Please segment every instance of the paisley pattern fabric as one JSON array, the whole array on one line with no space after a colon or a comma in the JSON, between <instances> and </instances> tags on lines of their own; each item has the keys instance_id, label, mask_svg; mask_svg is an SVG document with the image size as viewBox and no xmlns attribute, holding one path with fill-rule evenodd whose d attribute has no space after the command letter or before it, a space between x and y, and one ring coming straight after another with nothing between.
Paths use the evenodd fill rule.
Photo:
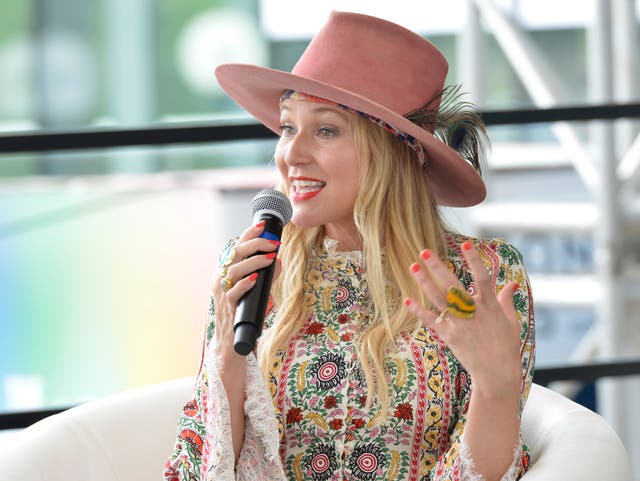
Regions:
<instances>
[{"instance_id":1,"label":"paisley pattern fabric","mask_svg":"<svg viewBox=\"0 0 640 481\"><path fill-rule=\"evenodd\" d=\"M324 481L363 480L469 480L483 479L475 475L464 439L464 426L471 393L471 379L452 353L436 333L426 328L398 337L395 350L387 359L387 382L390 388L390 407L385 414L376 400L367 408L367 389L354 341L368 323L371 311L360 252L336 252L334 241L326 240L325 248L312 259L305 285L306 300L314 311L301 330L273 362L267 381L267 388L273 402L282 473L275 479ZM452 234L448 237L449 267L473 295L475 287L459 248L466 239L474 242L492 276L497 291L514 279L520 286L515 295L515 305L521 327L521 410L524 405L532 381L534 354L533 306L530 297L528 279L518 251L503 240L479 241ZM165 467L165 478L172 480L205 479L211 467L203 450L204 440L222 434L203 411L210 389L201 370L193 399L187 403L180 417L176 447ZM515 447L513 464L502 479L515 481L526 471L530 459L525 445ZM205 347L212 340L214 314L213 307ZM244 469L242 454L237 469ZM254 468L261 461L252 460Z\"/></svg>"}]
</instances>

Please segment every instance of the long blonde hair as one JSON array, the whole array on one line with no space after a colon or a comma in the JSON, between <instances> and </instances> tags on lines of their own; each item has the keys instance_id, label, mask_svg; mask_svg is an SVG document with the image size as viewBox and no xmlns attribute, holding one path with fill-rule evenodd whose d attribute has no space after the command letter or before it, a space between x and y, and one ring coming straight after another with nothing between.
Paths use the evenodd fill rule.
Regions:
<instances>
[{"instance_id":1,"label":"long blonde hair","mask_svg":"<svg viewBox=\"0 0 640 481\"><path fill-rule=\"evenodd\" d=\"M415 152L405 143L371 121L355 116L354 139L360 164L361 181L354 208L354 222L362 238L365 275L373 308L367 327L356 341L359 357L368 387L368 405L375 395L385 411L389 404L389 392L386 380L387 373L385 358L399 334L414 331L421 324L403 308L403 298L408 297L426 303L426 298L408 271L422 249L429 248L442 258L446 258L445 231L444 223L429 187L427 175L417 161ZM267 330L260 341L258 356L259 364L268 380L271 375L270 371L280 349L285 349L289 341L302 327L313 311L313 306L307 305L303 288L308 261L314 249L322 244L323 232L322 226L302 229L290 223L283 234L283 248L280 254L283 266L282 273L272 289L276 312L273 327Z\"/></svg>"}]
</instances>

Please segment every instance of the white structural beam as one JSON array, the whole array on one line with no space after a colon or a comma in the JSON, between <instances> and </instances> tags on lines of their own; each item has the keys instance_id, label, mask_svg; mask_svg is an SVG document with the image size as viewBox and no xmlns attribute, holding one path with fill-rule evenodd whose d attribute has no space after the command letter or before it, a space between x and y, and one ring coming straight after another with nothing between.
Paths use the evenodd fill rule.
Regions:
<instances>
[{"instance_id":1,"label":"white structural beam","mask_svg":"<svg viewBox=\"0 0 640 481\"><path fill-rule=\"evenodd\" d=\"M480 15L478 9L473 0L464 0L464 24L457 37L457 60L458 80L464 84L464 90L469 93L470 101L479 106L483 105L485 98L485 89L483 72L483 68L486 63L484 43L484 37L480 21Z\"/></svg>"},{"instance_id":2,"label":"white structural beam","mask_svg":"<svg viewBox=\"0 0 640 481\"><path fill-rule=\"evenodd\" d=\"M612 32L613 49L615 53L613 57L613 69L614 97L617 102L628 102L637 100L640 95L640 78L639 29L636 13L636 0L611 0L611 10ZM617 121L616 134L616 143L618 156L621 157L623 153L631 144L638 133L638 127L640 123L637 119L625 119Z\"/></svg>"},{"instance_id":3,"label":"white structural beam","mask_svg":"<svg viewBox=\"0 0 640 481\"><path fill-rule=\"evenodd\" d=\"M506 55L523 84L538 107L547 108L557 105L559 98L563 98L560 83L546 60L527 35L514 25L499 9L492 0L474 0L482 16ZM552 125L552 130L557 139L567 151L579 176L591 192L595 193L599 186L598 175L591 157L586 149L582 144L574 127L567 122L559 122Z\"/></svg>"},{"instance_id":4,"label":"white structural beam","mask_svg":"<svg viewBox=\"0 0 640 481\"><path fill-rule=\"evenodd\" d=\"M617 173L620 180L626 183L631 182L637 177L640 170L640 135L638 135L633 142L631 146L621 160L618 166Z\"/></svg>"},{"instance_id":5,"label":"white structural beam","mask_svg":"<svg viewBox=\"0 0 640 481\"><path fill-rule=\"evenodd\" d=\"M623 226L620 210L620 188L617 173L613 126L611 122L597 122L590 125L590 134L592 138L594 154L596 155L601 186L596 195L596 204L600 214L594 233L595 248L594 252L595 270L599 280L602 294L597 305L597 318L603 330L601 356L609 360L623 353L624 341L624 324L626 296L624 292L622 255ZM613 57L610 2L606 0L596 0L596 13L592 25L587 31L588 80L590 99L597 103L611 102L613 98L613 81L611 73L613 68ZM624 441L629 439L625 421L626 415L626 399L623 394L621 382L612 380L602 380L597 383L598 391L599 411L612 425Z\"/></svg>"},{"instance_id":6,"label":"white structural beam","mask_svg":"<svg viewBox=\"0 0 640 481\"><path fill-rule=\"evenodd\" d=\"M520 232L536 232L545 231L574 233L579 232L592 233L598 219L598 211L592 203L578 202L551 203L501 202L499 203L486 203L471 210L471 217L474 223L483 229L496 231L513 230Z\"/></svg>"},{"instance_id":7,"label":"white structural beam","mask_svg":"<svg viewBox=\"0 0 640 481\"><path fill-rule=\"evenodd\" d=\"M486 93L483 68L486 63L486 58L485 38L480 21L481 19L478 9L473 0L463 0L463 7L462 16L464 20L456 38L457 81L462 83L464 92L468 94L468 100L481 108L485 104ZM492 173L490 169L484 169L483 174L485 182L490 186ZM487 194L491 196L491 189Z\"/></svg>"},{"instance_id":8,"label":"white structural beam","mask_svg":"<svg viewBox=\"0 0 640 481\"><path fill-rule=\"evenodd\" d=\"M530 280L534 297L534 302L536 306L577 307L591 307L600 300L601 295L601 291L598 280L591 274L558 275L530 274Z\"/></svg>"},{"instance_id":9,"label":"white structural beam","mask_svg":"<svg viewBox=\"0 0 640 481\"><path fill-rule=\"evenodd\" d=\"M639 318L635 310L631 308L633 297L629 296L624 272L629 270L626 238L630 234L623 221L621 194L632 194L638 167L621 183L620 170L638 157L639 141L635 140L637 121L621 120L615 124L611 122L602 126L607 135L604 139L609 144L602 149L611 159L600 168L604 183L600 199L603 221L596 237L597 245L607 249L608 259L603 261L599 275L604 275L600 320L605 330L604 336L603 357L607 360L639 349L628 326ZM637 97L640 90L638 86L638 27L635 12L635 6L633 0L598 0L598 15L603 17L599 22L609 21L598 27L610 36L605 41L609 42L608 60L604 61L602 76L611 83L608 100L629 101ZM640 458L637 454L640 450L640 420L637 414L637 399L640 394L640 382L637 378L621 381L604 380L598 384L598 396L603 398L603 413L620 435L631 456L636 479L640 479ZM616 167L614 159L628 149L622 160Z\"/></svg>"}]
</instances>

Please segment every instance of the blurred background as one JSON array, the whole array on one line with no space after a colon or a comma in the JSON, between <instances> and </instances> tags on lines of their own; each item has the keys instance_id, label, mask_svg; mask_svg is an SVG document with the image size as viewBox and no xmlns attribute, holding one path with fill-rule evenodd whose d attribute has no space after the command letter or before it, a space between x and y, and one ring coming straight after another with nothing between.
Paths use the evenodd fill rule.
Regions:
<instances>
[{"instance_id":1,"label":"blurred background","mask_svg":"<svg viewBox=\"0 0 640 481\"><path fill-rule=\"evenodd\" d=\"M342 0L294 4L280 0L29 0L4 2L0 14L0 138L25 134L186 126L242 125L254 122L222 93L212 73L217 63L247 62L289 70L332 9L367 13L392 20L424 35L441 49L450 62L449 83L461 82L482 111L506 113L488 129L493 145L485 172L490 197L477 208L446 211L450 224L469 234L506 237L520 249L532 280L537 328L537 366L541 368L639 359L640 253L638 187L640 148L638 117L608 120L544 122L527 121L526 112L557 107L636 105L640 102L640 0L484 0L412 1ZM276 139L264 136L253 139L127 147L50 150L0 148L0 414L67 407L121 390L194 374L198 368L212 276L221 244L249 224L248 202L256 192L276 179L270 161ZM633 460L640 457L640 418L635 407L640 389L637 375L586 382L557 381L550 386L605 416L621 436Z\"/></svg>"}]
</instances>

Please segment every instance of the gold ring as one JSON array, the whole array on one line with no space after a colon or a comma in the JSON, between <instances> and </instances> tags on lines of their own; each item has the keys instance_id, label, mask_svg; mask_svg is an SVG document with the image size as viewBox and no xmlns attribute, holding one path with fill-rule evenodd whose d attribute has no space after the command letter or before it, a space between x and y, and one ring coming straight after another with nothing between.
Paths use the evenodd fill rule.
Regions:
<instances>
[{"instance_id":1,"label":"gold ring","mask_svg":"<svg viewBox=\"0 0 640 481\"><path fill-rule=\"evenodd\" d=\"M225 276L222 280L221 283L221 287L224 293L228 291L234 286L234 282L232 280L229 276Z\"/></svg>"},{"instance_id":2,"label":"gold ring","mask_svg":"<svg viewBox=\"0 0 640 481\"><path fill-rule=\"evenodd\" d=\"M446 315L448 314L449 310L448 308L445 308L439 315L436 319L434 324L438 324L443 321Z\"/></svg>"},{"instance_id":3,"label":"gold ring","mask_svg":"<svg viewBox=\"0 0 640 481\"><path fill-rule=\"evenodd\" d=\"M447 311L459 318L465 319L469 319L473 317L476 310L476 306L474 298L465 290L455 286L450 286L446 294L447 306Z\"/></svg>"},{"instance_id":4,"label":"gold ring","mask_svg":"<svg viewBox=\"0 0 640 481\"><path fill-rule=\"evenodd\" d=\"M218 273L220 277L226 277L228 273L228 267L223 265L221 265L218 270Z\"/></svg>"}]
</instances>

